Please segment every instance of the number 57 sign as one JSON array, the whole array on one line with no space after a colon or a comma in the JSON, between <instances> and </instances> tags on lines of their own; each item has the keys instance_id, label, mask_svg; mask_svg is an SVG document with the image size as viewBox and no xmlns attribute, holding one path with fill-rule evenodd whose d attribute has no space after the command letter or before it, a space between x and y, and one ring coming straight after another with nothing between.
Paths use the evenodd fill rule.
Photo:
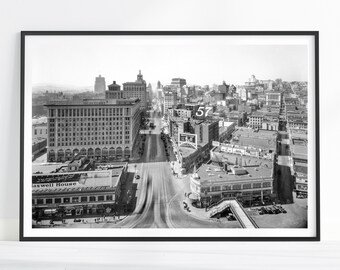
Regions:
<instances>
[{"instance_id":1,"label":"number 57 sign","mask_svg":"<svg viewBox=\"0 0 340 270\"><path fill-rule=\"evenodd\" d=\"M213 107L200 106L197 111L196 114L197 117L199 118L203 118L207 117L210 111L212 111Z\"/></svg>"}]
</instances>

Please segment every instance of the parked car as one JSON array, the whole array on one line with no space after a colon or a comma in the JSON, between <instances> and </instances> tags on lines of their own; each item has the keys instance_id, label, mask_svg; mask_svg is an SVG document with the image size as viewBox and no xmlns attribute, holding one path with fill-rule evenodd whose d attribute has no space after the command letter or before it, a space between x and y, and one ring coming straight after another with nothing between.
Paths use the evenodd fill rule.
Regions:
<instances>
[{"instance_id":1,"label":"parked car","mask_svg":"<svg viewBox=\"0 0 340 270\"><path fill-rule=\"evenodd\" d=\"M286 214L287 212L282 206L278 206L278 207L282 213Z\"/></svg>"},{"instance_id":2,"label":"parked car","mask_svg":"<svg viewBox=\"0 0 340 270\"><path fill-rule=\"evenodd\" d=\"M274 214L273 210L269 207L266 208L266 209L269 215L270 214Z\"/></svg>"}]
</instances>

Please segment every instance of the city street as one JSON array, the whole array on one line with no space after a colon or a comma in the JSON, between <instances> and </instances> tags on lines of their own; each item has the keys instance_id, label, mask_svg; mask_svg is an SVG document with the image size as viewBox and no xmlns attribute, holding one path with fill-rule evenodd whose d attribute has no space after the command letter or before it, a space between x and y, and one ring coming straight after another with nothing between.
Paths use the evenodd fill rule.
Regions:
<instances>
[{"instance_id":1,"label":"city street","mask_svg":"<svg viewBox=\"0 0 340 270\"><path fill-rule=\"evenodd\" d=\"M166 157L163 143L160 136L161 124L161 118L157 117L153 117L153 121L157 127L146 137L144 153L136 167L130 163L130 167L135 168L141 177L138 181L137 190L135 193L136 199L136 206L134 211L119 223L115 224L109 223L103 224L103 227L140 228L193 228L226 227L240 227L236 222L216 222L216 220L210 220L205 217L200 218L190 213L183 209L182 202L184 198L184 193L189 191L189 176L185 180L176 178L172 175L171 166Z\"/></svg>"}]
</instances>

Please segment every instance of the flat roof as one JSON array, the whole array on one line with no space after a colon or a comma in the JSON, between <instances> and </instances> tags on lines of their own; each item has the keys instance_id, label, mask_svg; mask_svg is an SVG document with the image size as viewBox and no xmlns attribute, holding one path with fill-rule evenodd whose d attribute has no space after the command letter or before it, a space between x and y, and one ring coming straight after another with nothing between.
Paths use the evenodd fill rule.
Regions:
<instances>
[{"instance_id":1,"label":"flat roof","mask_svg":"<svg viewBox=\"0 0 340 270\"><path fill-rule=\"evenodd\" d=\"M180 146L179 147L180 152L182 156L183 157L187 157L191 155L197 151L201 148L208 144L208 142L204 143L199 143L197 144L198 148L196 149L190 147Z\"/></svg>"},{"instance_id":2,"label":"flat roof","mask_svg":"<svg viewBox=\"0 0 340 270\"><path fill-rule=\"evenodd\" d=\"M45 106L47 107L52 106L50 107L57 106L110 106L114 105L117 106L128 105L132 105L130 106L137 104L139 100L138 98L128 98L124 99L86 99L80 100L56 101L52 101L48 102Z\"/></svg>"},{"instance_id":3,"label":"flat roof","mask_svg":"<svg viewBox=\"0 0 340 270\"><path fill-rule=\"evenodd\" d=\"M91 171L67 172L69 173L47 174L48 175L53 176L74 175L80 174L80 178L75 178L75 181L63 181L37 182L33 183L32 192L36 194L39 193L54 193L87 192L109 190L114 190L118 183L121 175L122 169L117 170L117 168L111 170ZM44 176L44 174L39 174L35 177Z\"/></svg>"},{"instance_id":4,"label":"flat roof","mask_svg":"<svg viewBox=\"0 0 340 270\"><path fill-rule=\"evenodd\" d=\"M216 147L216 148L213 152L214 156L219 160L217 161L226 162L230 164L237 164L238 162L242 162L242 165L247 166L256 166L263 167L271 169L273 166L273 160L271 159L257 158L258 157L247 156L243 155L243 156L235 154L230 153L222 152L219 151L220 147ZM212 161L216 158L212 157Z\"/></svg>"},{"instance_id":5,"label":"flat roof","mask_svg":"<svg viewBox=\"0 0 340 270\"><path fill-rule=\"evenodd\" d=\"M289 147L291 147L291 152L293 157L298 158L308 159L307 158L307 149L308 149L307 145L301 145L293 144Z\"/></svg>"},{"instance_id":6,"label":"flat roof","mask_svg":"<svg viewBox=\"0 0 340 270\"><path fill-rule=\"evenodd\" d=\"M272 169L252 166L253 167L243 167L247 172L247 174L239 175L230 174L225 172L221 167L208 164L204 164L197 170L197 174L201 179L195 179L203 184L208 183L212 183L210 184L229 181L235 182L233 181L248 181L253 179L255 180L259 180L259 178L266 178L271 177L272 173Z\"/></svg>"}]
</instances>

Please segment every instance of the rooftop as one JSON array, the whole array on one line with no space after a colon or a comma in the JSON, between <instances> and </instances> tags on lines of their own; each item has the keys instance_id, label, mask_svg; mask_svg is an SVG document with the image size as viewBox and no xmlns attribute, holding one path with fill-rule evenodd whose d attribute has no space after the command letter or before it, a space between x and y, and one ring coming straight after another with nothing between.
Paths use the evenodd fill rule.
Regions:
<instances>
[{"instance_id":1,"label":"rooftop","mask_svg":"<svg viewBox=\"0 0 340 270\"><path fill-rule=\"evenodd\" d=\"M204 164L197 170L197 174L200 178L196 180L204 184L210 184L229 181L232 182L242 181L257 180L261 179L270 178L272 174L272 170L267 168L254 166L248 167L243 167L247 172L246 174L236 175L230 173L230 172L226 173L221 167L208 164Z\"/></svg>"},{"instance_id":2,"label":"rooftop","mask_svg":"<svg viewBox=\"0 0 340 270\"><path fill-rule=\"evenodd\" d=\"M258 166L268 168L272 168L273 166L273 157L269 158L269 155L265 153L259 153L259 157L254 156L242 155L232 153L228 153L223 151L222 152L220 147L216 147L216 148L212 150L211 160L214 161L222 162L226 162L229 164L236 164L244 166Z\"/></svg>"},{"instance_id":3,"label":"rooftop","mask_svg":"<svg viewBox=\"0 0 340 270\"><path fill-rule=\"evenodd\" d=\"M251 146L258 147L264 149L276 149L276 147L277 131L261 130L256 131L250 128L238 128L233 134L233 143L240 145Z\"/></svg>"},{"instance_id":4,"label":"rooftop","mask_svg":"<svg viewBox=\"0 0 340 270\"><path fill-rule=\"evenodd\" d=\"M60 167L60 164L50 164L46 165L34 166L32 177L33 191L35 193L49 193L72 192L113 189L117 186L121 174L123 170L124 166L116 166L111 169L90 171L63 172L59 173L51 173L51 169L55 170Z\"/></svg>"},{"instance_id":5,"label":"rooftop","mask_svg":"<svg viewBox=\"0 0 340 270\"><path fill-rule=\"evenodd\" d=\"M201 148L208 144L208 142L204 143L198 143L197 146L198 144L198 149L196 149L189 147L180 146L179 149L179 150L181 154L183 158L184 156L184 158L189 156L193 154L199 150L199 148Z\"/></svg>"},{"instance_id":6,"label":"rooftop","mask_svg":"<svg viewBox=\"0 0 340 270\"><path fill-rule=\"evenodd\" d=\"M97 106L95 105L106 106L118 105L116 106L125 105L133 105L135 104L140 100L136 98L129 98L127 99L88 99L78 100L58 101L52 101L45 105L45 106L49 107L56 106L88 106L90 105Z\"/></svg>"},{"instance_id":7,"label":"rooftop","mask_svg":"<svg viewBox=\"0 0 340 270\"><path fill-rule=\"evenodd\" d=\"M290 147L291 147L291 151L293 158L306 159L306 161L308 157L307 148L308 148L307 145L292 144Z\"/></svg>"}]
</instances>

